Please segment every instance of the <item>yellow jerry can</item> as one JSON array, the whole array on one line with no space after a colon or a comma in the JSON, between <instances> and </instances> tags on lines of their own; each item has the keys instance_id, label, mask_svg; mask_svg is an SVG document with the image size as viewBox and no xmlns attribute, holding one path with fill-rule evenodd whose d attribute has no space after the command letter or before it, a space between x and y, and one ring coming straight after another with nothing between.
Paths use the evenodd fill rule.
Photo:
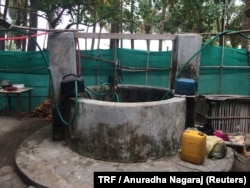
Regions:
<instances>
[{"instance_id":1,"label":"yellow jerry can","mask_svg":"<svg viewBox=\"0 0 250 188\"><path fill-rule=\"evenodd\" d=\"M197 130L187 129L182 133L181 144L181 154L180 152L181 158L184 162L185 161L195 164L199 164L197 165L203 164L206 154L206 134L203 133Z\"/></svg>"}]
</instances>

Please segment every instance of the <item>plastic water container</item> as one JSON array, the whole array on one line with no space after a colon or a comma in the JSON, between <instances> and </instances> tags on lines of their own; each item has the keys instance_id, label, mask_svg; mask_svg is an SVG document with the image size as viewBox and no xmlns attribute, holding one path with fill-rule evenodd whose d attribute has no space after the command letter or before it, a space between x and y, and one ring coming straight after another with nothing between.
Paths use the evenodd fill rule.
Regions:
<instances>
[{"instance_id":1,"label":"plastic water container","mask_svg":"<svg viewBox=\"0 0 250 188\"><path fill-rule=\"evenodd\" d=\"M206 154L206 134L196 130L187 129L182 133L181 148L181 159L183 160L191 163L200 165L203 164Z\"/></svg>"},{"instance_id":2,"label":"plastic water container","mask_svg":"<svg viewBox=\"0 0 250 188\"><path fill-rule=\"evenodd\" d=\"M198 84L197 83L194 79L184 78L180 78L176 80L175 87L175 93L182 95L192 95L196 93L194 92L196 92L198 88Z\"/></svg>"}]
</instances>

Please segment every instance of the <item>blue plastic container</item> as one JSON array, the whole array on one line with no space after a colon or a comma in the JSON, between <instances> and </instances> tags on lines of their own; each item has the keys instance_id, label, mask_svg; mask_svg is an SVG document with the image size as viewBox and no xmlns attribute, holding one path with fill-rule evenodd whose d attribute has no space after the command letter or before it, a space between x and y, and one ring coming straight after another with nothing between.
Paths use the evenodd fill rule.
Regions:
<instances>
[{"instance_id":1,"label":"blue plastic container","mask_svg":"<svg viewBox=\"0 0 250 188\"><path fill-rule=\"evenodd\" d=\"M192 95L196 93L194 92L196 92L198 88L198 84L197 83L194 79L184 78L180 78L176 80L175 87L175 93L181 95Z\"/></svg>"}]
</instances>

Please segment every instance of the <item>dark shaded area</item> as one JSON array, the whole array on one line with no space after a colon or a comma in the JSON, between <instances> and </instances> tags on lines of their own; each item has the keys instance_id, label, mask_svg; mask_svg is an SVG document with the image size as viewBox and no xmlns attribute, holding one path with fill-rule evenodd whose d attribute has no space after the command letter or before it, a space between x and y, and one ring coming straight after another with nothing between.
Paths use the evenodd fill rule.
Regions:
<instances>
[{"instance_id":1,"label":"dark shaded area","mask_svg":"<svg viewBox=\"0 0 250 188\"><path fill-rule=\"evenodd\" d=\"M20 119L20 125L7 132L0 136L0 149L1 147L0 154L0 168L4 166L8 166L9 165L13 167L14 169L15 163L15 155L18 148L22 142L36 131L45 126L49 123L41 119L35 118L30 118L35 120L28 122L24 119ZM8 124L1 124L0 126L2 127L4 126L8 126Z\"/></svg>"},{"instance_id":2,"label":"dark shaded area","mask_svg":"<svg viewBox=\"0 0 250 188\"><path fill-rule=\"evenodd\" d=\"M172 91L166 88L152 87L143 86L135 85L125 85L119 86L119 84L116 88L102 87L94 86L96 87L91 87L91 90L98 94L94 95L93 96L93 92L91 93L90 94L92 99L114 102L113 97L115 94L119 97L119 102L131 103L129 102L148 102L164 100L169 99L173 97L173 95ZM101 93L108 93L105 95L101 95Z\"/></svg>"}]
</instances>

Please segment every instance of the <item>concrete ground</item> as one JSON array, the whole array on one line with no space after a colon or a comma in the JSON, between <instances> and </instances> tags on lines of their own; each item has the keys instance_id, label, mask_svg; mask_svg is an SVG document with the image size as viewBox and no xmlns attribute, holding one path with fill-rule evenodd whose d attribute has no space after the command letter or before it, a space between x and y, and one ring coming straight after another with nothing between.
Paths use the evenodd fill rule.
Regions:
<instances>
[{"instance_id":1,"label":"concrete ground","mask_svg":"<svg viewBox=\"0 0 250 188\"><path fill-rule=\"evenodd\" d=\"M8 137L13 137L9 140L17 140L17 135L22 133L25 125L30 125L27 129L34 129L22 137L23 141L19 139L19 143L18 147L15 146L10 156L14 156L13 161L10 163L2 164L0 170L0 183L1 187L8 188L12 187L17 188L31 187L72 188L93 188L93 178L94 172L98 171L125 172L129 171L154 172L158 171L165 172L188 172L192 171L201 172L209 172L213 171L226 172L231 170L234 159L233 149L228 148L227 154L223 159L215 160L206 158L202 165L196 165L181 160L179 154L173 155L173 156L143 163L115 163L91 159L78 154L74 152L62 141L52 142L52 136L51 123L35 118L24 118L20 120L8 117L8 118L0 116L0 125L1 129L0 134L0 140L4 135L8 134ZM1 144L7 144L9 148L13 147L6 142L1 142ZM9 156L0 155L1 160ZM15 129L19 131L14 135Z\"/></svg>"},{"instance_id":2,"label":"concrete ground","mask_svg":"<svg viewBox=\"0 0 250 188\"><path fill-rule=\"evenodd\" d=\"M29 184L25 184L20 177L16 172L15 163L15 158L16 152L21 143L30 136L36 131L44 127L52 125L51 123L46 121L42 119L31 117L24 117L19 121L17 117L8 115L0 115L0 172L0 187L5 188L22 188L33 187Z\"/></svg>"}]
</instances>

